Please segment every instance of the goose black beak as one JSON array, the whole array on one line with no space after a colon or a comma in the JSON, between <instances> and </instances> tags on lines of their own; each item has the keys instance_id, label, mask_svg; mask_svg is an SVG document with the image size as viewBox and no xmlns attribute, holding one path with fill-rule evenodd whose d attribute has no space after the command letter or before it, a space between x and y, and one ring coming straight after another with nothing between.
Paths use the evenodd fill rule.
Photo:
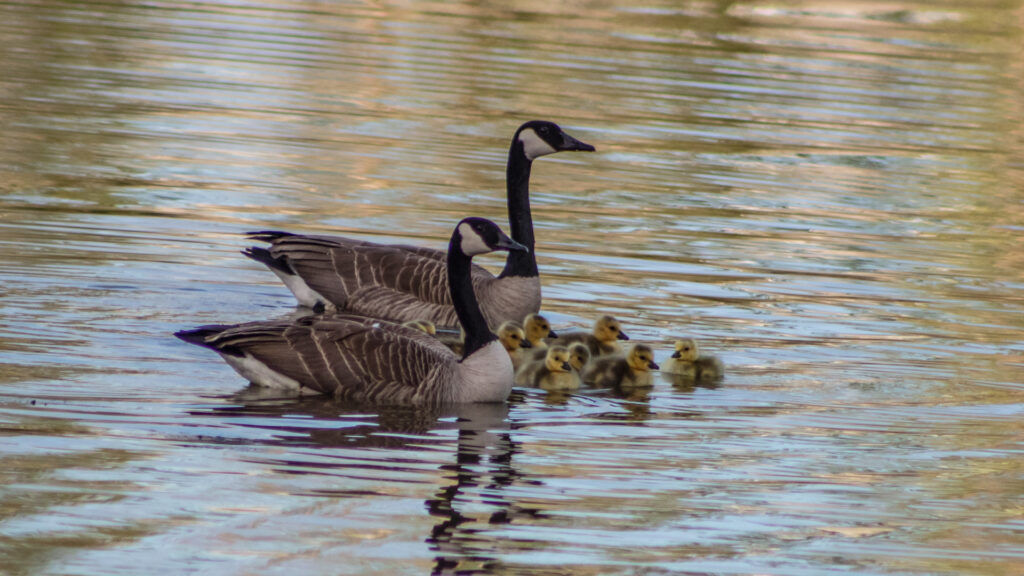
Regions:
<instances>
[{"instance_id":1,"label":"goose black beak","mask_svg":"<svg viewBox=\"0 0 1024 576\"><path fill-rule=\"evenodd\" d=\"M520 343L520 347L523 348L532 348L533 344L527 339L523 339Z\"/></svg>"},{"instance_id":2,"label":"goose black beak","mask_svg":"<svg viewBox=\"0 0 1024 576\"><path fill-rule=\"evenodd\" d=\"M563 132L562 135L563 141L559 147L558 146L559 151L587 151L591 152L596 150L594 146L585 143Z\"/></svg>"},{"instance_id":3,"label":"goose black beak","mask_svg":"<svg viewBox=\"0 0 1024 576\"><path fill-rule=\"evenodd\" d=\"M681 357L681 353L679 351L675 351L671 356L671 358L679 358Z\"/></svg>"},{"instance_id":4,"label":"goose black beak","mask_svg":"<svg viewBox=\"0 0 1024 576\"><path fill-rule=\"evenodd\" d=\"M617 339L622 340L626 340L628 341L630 339L627 334L621 331L619 331L617 335Z\"/></svg>"},{"instance_id":5,"label":"goose black beak","mask_svg":"<svg viewBox=\"0 0 1024 576\"><path fill-rule=\"evenodd\" d=\"M571 371L571 366L568 362L564 362L562 365L562 369L566 371Z\"/></svg>"},{"instance_id":6,"label":"goose black beak","mask_svg":"<svg viewBox=\"0 0 1024 576\"><path fill-rule=\"evenodd\" d=\"M654 370L658 370L660 365L656 364L653 360L649 362L649 368Z\"/></svg>"},{"instance_id":7,"label":"goose black beak","mask_svg":"<svg viewBox=\"0 0 1024 576\"><path fill-rule=\"evenodd\" d=\"M554 330L549 330L549 334L548 334L547 338L553 338L551 339L558 338L558 336Z\"/></svg>"},{"instance_id":8,"label":"goose black beak","mask_svg":"<svg viewBox=\"0 0 1024 576\"><path fill-rule=\"evenodd\" d=\"M524 245L519 243L507 236L502 236L496 244L495 249L502 249L510 251L516 251L529 252L529 248Z\"/></svg>"}]
</instances>

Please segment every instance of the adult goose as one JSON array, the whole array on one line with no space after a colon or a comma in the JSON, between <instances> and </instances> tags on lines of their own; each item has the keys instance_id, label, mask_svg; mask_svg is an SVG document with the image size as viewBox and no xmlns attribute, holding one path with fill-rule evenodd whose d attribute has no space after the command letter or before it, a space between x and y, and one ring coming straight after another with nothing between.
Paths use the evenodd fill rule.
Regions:
<instances>
[{"instance_id":1,"label":"adult goose","mask_svg":"<svg viewBox=\"0 0 1024 576\"><path fill-rule=\"evenodd\" d=\"M245 378L258 385L328 394L350 401L401 405L504 401L512 389L514 374L509 355L489 329L478 305L471 279L471 256L498 250L527 251L526 247L510 239L493 222L480 218L467 218L459 222L451 237L447 258L447 275L454 309L465 332L465 349L461 358L431 336L418 329L394 323L348 314L307 316L296 321L255 322L230 326L207 326L175 333L182 340L212 349Z\"/></svg>"},{"instance_id":2,"label":"adult goose","mask_svg":"<svg viewBox=\"0 0 1024 576\"><path fill-rule=\"evenodd\" d=\"M304 306L357 313L399 322L411 320L430 320L440 327L450 328L456 325L457 317L449 293L445 271L445 253L440 250L403 245L385 245L342 237L297 235L284 232L264 231L249 234L251 239L270 242L269 248L251 247L242 253L268 266L285 284ZM472 281L484 316L492 330L497 330L503 321L520 319L540 309L541 288L534 251L535 243L529 199L529 180L533 161L542 156L566 150L593 151L594 147L570 136L554 123L546 121L529 121L520 126L513 136L507 161L507 197L511 237L529 251L510 251L503 271L496 277L481 266L472 266Z\"/></svg>"}]
</instances>

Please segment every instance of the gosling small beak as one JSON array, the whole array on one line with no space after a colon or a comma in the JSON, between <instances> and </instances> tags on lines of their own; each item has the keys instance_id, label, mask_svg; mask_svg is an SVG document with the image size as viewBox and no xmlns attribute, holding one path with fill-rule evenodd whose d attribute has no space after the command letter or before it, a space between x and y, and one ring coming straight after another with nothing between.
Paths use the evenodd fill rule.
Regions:
<instances>
[{"instance_id":1,"label":"gosling small beak","mask_svg":"<svg viewBox=\"0 0 1024 576\"><path fill-rule=\"evenodd\" d=\"M595 147L585 143L563 132L562 134L563 138L563 143L558 147L560 151L595 151Z\"/></svg>"},{"instance_id":2,"label":"gosling small beak","mask_svg":"<svg viewBox=\"0 0 1024 576\"><path fill-rule=\"evenodd\" d=\"M654 370L658 370L660 365L656 364L653 360L649 362L649 368Z\"/></svg>"},{"instance_id":3,"label":"gosling small beak","mask_svg":"<svg viewBox=\"0 0 1024 576\"><path fill-rule=\"evenodd\" d=\"M679 351L675 351L671 356L671 358L681 358L681 354Z\"/></svg>"},{"instance_id":4,"label":"gosling small beak","mask_svg":"<svg viewBox=\"0 0 1024 576\"><path fill-rule=\"evenodd\" d=\"M571 371L571 366L568 362L564 362L562 365L562 369L565 371Z\"/></svg>"},{"instance_id":5,"label":"gosling small beak","mask_svg":"<svg viewBox=\"0 0 1024 576\"><path fill-rule=\"evenodd\" d=\"M533 344L527 339L523 339L520 343L520 347L523 348L532 348Z\"/></svg>"},{"instance_id":6,"label":"gosling small beak","mask_svg":"<svg viewBox=\"0 0 1024 576\"><path fill-rule=\"evenodd\" d=\"M617 335L617 339L621 340L625 340L627 341L631 338L625 333L621 331L619 331Z\"/></svg>"},{"instance_id":7,"label":"gosling small beak","mask_svg":"<svg viewBox=\"0 0 1024 576\"><path fill-rule=\"evenodd\" d=\"M558 338L558 336L555 331L551 330L549 330L548 338Z\"/></svg>"}]
</instances>

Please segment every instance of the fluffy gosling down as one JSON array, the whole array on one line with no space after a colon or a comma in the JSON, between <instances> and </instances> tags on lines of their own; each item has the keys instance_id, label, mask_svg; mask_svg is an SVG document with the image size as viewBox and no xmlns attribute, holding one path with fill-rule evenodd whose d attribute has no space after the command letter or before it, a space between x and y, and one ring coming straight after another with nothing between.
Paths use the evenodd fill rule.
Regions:
<instances>
[{"instance_id":1,"label":"fluffy gosling down","mask_svg":"<svg viewBox=\"0 0 1024 576\"><path fill-rule=\"evenodd\" d=\"M724 371L724 367L721 361L715 356L701 354L699 345L694 338L684 338L675 341L675 349L669 360L664 363L661 369L663 373L671 374L694 380L716 380L721 378Z\"/></svg>"},{"instance_id":2,"label":"fluffy gosling down","mask_svg":"<svg viewBox=\"0 0 1024 576\"><path fill-rule=\"evenodd\" d=\"M574 343L568 347L570 356L569 363L577 373L582 375L591 358L591 354L587 346L581 343Z\"/></svg>"},{"instance_id":3,"label":"fluffy gosling down","mask_svg":"<svg viewBox=\"0 0 1024 576\"><path fill-rule=\"evenodd\" d=\"M574 371L570 362L570 353L568 349L562 346L551 346L546 351L544 358L527 363L516 375L516 385L537 387L550 391L567 391L579 389L581 382L579 375Z\"/></svg>"},{"instance_id":4,"label":"fluffy gosling down","mask_svg":"<svg viewBox=\"0 0 1024 576\"><path fill-rule=\"evenodd\" d=\"M621 348L617 340L630 340L621 327L621 323L615 318L609 315L599 317L595 322L592 332L574 332L565 334L547 342L552 345L568 346L573 343L578 342L585 344L591 352L592 356L596 356L619 353Z\"/></svg>"},{"instance_id":5,"label":"fluffy gosling down","mask_svg":"<svg viewBox=\"0 0 1024 576\"><path fill-rule=\"evenodd\" d=\"M512 361L514 369L518 370L529 357L527 355L532 347L531 343L526 337L524 330L516 323L512 321L506 321L499 328L497 335L503 346L508 353Z\"/></svg>"},{"instance_id":6,"label":"fluffy gosling down","mask_svg":"<svg viewBox=\"0 0 1024 576\"><path fill-rule=\"evenodd\" d=\"M535 313L531 313L524 318L523 325L526 336L534 348L541 349L547 348L546 338L557 338L557 334L551 329L549 321L542 315Z\"/></svg>"},{"instance_id":7,"label":"fluffy gosling down","mask_svg":"<svg viewBox=\"0 0 1024 576\"><path fill-rule=\"evenodd\" d=\"M634 344L626 356L607 356L596 359L587 370L584 380L602 388L609 387L617 389L623 389L644 388L653 386L653 378L650 370L656 370L660 367L654 362L654 353L650 346L643 344Z\"/></svg>"}]
</instances>

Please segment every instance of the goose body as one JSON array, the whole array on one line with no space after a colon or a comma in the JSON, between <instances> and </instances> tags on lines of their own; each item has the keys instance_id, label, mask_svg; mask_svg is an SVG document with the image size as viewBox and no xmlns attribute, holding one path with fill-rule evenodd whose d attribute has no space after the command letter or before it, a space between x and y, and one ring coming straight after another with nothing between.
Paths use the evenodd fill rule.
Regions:
<instances>
[{"instance_id":1,"label":"goose body","mask_svg":"<svg viewBox=\"0 0 1024 576\"><path fill-rule=\"evenodd\" d=\"M699 345L694 338L684 338L675 341L674 346L675 350L670 358L662 364L661 372L675 375L692 380L716 380L721 378L725 368L722 363L716 356L701 354Z\"/></svg>"},{"instance_id":2,"label":"goose body","mask_svg":"<svg viewBox=\"0 0 1024 576\"><path fill-rule=\"evenodd\" d=\"M610 387L618 390L653 387L653 378L650 371L658 369L658 365L653 360L653 350L645 344L635 344L626 356L608 356L596 359L587 369L584 380L598 387Z\"/></svg>"},{"instance_id":3,"label":"goose body","mask_svg":"<svg viewBox=\"0 0 1024 576\"><path fill-rule=\"evenodd\" d=\"M574 371L570 362L570 354L567 348L560 346L551 346L546 350L543 358L534 360L523 367L516 375L516 381L517 385L537 387L550 391L565 391L579 389L581 380L578 373Z\"/></svg>"},{"instance_id":4,"label":"goose body","mask_svg":"<svg viewBox=\"0 0 1024 576\"><path fill-rule=\"evenodd\" d=\"M243 253L268 266L294 294L301 305L362 314L398 322L421 319L430 320L440 327L456 327L458 319L447 287L446 258L443 251L405 245L384 245L342 237L297 235L283 232L253 232L250 238L270 243L269 248L251 247ZM485 319L494 330L505 320L517 320L540 309L541 289L534 251L535 242L529 200L529 180L533 159L564 150L593 151L593 147L571 137L552 122L532 121L521 125L512 138L507 164L507 194L511 237L528 248L528 252L509 254L504 270L496 277L481 266L473 266L471 272L472 283Z\"/></svg>"},{"instance_id":5,"label":"goose body","mask_svg":"<svg viewBox=\"0 0 1024 576\"><path fill-rule=\"evenodd\" d=\"M549 344L555 344L567 347L573 343L579 342L587 346L593 357L618 353L622 350L617 340L629 340L629 338L622 330L620 322L612 316L604 315L596 320L592 332L574 332L564 333L556 338L547 340Z\"/></svg>"},{"instance_id":6,"label":"goose body","mask_svg":"<svg viewBox=\"0 0 1024 576\"><path fill-rule=\"evenodd\" d=\"M495 250L523 250L527 249L508 238L493 222L479 218L466 218L457 225L450 241L447 271L455 309L466 333L464 354L461 358L431 336L417 328L350 314L308 316L295 321L256 322L230 326L208 326L177 333L178 338L215 350L242 375L255 384L332 395L346 400L384 404L432 404L505 401L511 390L514 374L508 353L488 328L474 296L470 276L471 256Z\"/></svg>"}]
</instances>

